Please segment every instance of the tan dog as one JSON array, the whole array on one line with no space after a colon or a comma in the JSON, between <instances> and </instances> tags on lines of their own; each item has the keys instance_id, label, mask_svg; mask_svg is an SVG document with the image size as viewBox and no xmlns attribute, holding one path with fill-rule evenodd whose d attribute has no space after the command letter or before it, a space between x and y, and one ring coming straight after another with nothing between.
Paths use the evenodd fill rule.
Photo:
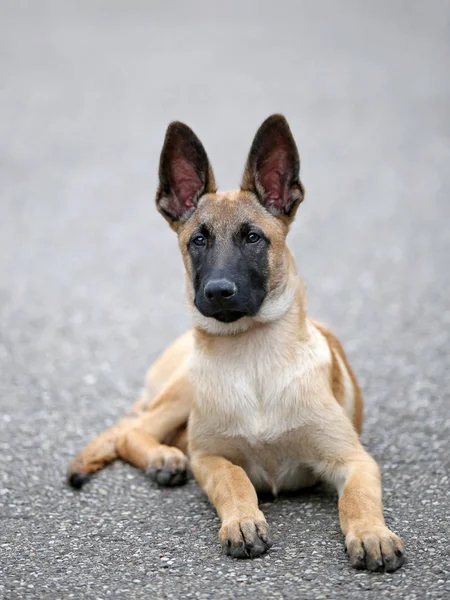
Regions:
<instances>
[{"instance_id":1,"label":"tan dog","mask_svg":"<svg viewBox=\"0 0 450 600\"><path fill-rule=\"evenodd\" d=\"M220 541L225 552L235 557L258 557L271 546L267 521L258 506L257 491L297 490L323 480L332 483L339 493L339 517L351 563L356 568L393 571L405 562L402 541L384 525L379 467L359 443L363 407L360 389L338 341L326 327L307 318L304 291L285 238L305 191L299 179L299 154L285 118L275 114L262 124L253 142L239 191L218 193L208 158L200 141L186 125L174 122L169 126L161 156L156 206L177 233L185 267L187 296L195 328L180 338L159 358L149 371L145 393L128 416L87 445L74 459L69 468L69 482L79 489L91 474L118 457L146 470L160 485L175 485L185 481L187 465L187 436L191 470L221 517Z\"/></svg>"}]
</instances>

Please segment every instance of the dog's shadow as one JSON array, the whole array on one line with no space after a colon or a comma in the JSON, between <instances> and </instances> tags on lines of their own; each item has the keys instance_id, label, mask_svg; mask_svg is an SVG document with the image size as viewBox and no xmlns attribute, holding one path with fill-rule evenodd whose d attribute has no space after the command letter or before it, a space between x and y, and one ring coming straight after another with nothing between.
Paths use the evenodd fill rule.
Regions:
<instances>
[{"instance_id":1,"label":"dog's shadow","mask_svg":"<svg viewBox=\"0 0 450 600\"><path fill-rule=\"evenodd\" d=\"M282 492L276 496L269 493L264 493L258 494L258 505L270 521L283 519L287 517L303 521L305 526L307 523L315 528L317 524L317 518L320 514L320 519L326 521L330 524L338 521L337 508L338 497L335 490L329 485L325 483L319 483L311 487L290 492Z\"/></svg>"},{"instance_id":2,"label":"dog's shadow","mask_svg":"<svg viewBox=\"0 0 450 600\"><path fill-rule=\"evenodd\" d=\"M269 492L258 493L258 498L259 504L272 505L285 501L295 503L300 503L319 502L332 505L335 505L337 500L337 495L334 489L326 483L320 482L312 486L293 491L283 491L276 495L276 496Z\"/></svg>"}]
</instances>

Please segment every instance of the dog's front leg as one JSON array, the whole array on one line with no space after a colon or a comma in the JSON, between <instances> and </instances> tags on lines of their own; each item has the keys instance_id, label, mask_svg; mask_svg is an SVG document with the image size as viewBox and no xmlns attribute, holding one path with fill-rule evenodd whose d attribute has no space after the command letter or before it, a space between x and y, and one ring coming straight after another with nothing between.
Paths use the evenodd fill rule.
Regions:
<instances>
[{"instance_id":1,"label":"dog's front leg","mask_svg":"<svg viewBox=\"0 0 450 600\"><path fill-rule=\"evenodd\" d=\"M346 546L352 566L358 569L366 568L372 571L394 571L404 563L404 549L400 538L388 529L385 524L383 515L381 481L380 471L377 464L361 447L359 452L344 467L346 472L343 490L339 499L339 516L342 530L346 538Z\"/></svg>"},{"instance_id":2,"label":"dog's front leg","mask_svg":"<svg viewBox=\"0 0 450 600\"><path fill-rule=\"evenodd\" d=\"M219 536L223 552L236 558L252 558L260 555L267 551L273 544L268 535L269 529L265 518L258 506L257 494L245 471L240 467L219 456L194 454L191 458L191 468L195 477L216 509L222 524Z\"/></svg>"},{"instance_id":3,"label":"dog's front leg","mask_svg":"<svg viewBox=\"0 0 450 600\"><path fill-rule=\"evenodd\" d=\"M315 470L325 479L336 486L339 496L339 518L347 549L352 566L358 569L367 569L371 571L396 571L404 562L404 548L400 538L386 527L383 514L381 479L379 467L372 457L364 450L350 422L336 403L329 411L324 411L314 425L310 427L308 435L309 446L316 454Z\"/></svg>"}]
</instances>

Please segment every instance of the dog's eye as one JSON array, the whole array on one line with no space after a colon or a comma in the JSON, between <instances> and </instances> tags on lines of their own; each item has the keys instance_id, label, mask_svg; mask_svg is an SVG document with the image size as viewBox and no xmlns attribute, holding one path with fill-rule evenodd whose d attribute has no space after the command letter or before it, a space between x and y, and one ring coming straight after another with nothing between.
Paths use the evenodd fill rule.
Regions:
<instances>
[{"instance_id":1,"label":"dog's eye","mask_svg":"<svg viewBox=\"0 0 450 600\"><path fill-rule=\"evenodd\" d=\"M260 236L257 234L253 232L251 232L247 235L246 240L246 242L251 244L255 243L260 240Z\"/></svg>"},{"instance_id":2,"label":"dog's eye","mask_svg":"<svg viewBox=\"0 0 450 600\"><path fill-rule=\"evenodd\" d=\"M195 245L200 246L205 246L206 244L206 240L205 236L201 235L197 235L192 241Z\"/></svg>"}]
</instances>

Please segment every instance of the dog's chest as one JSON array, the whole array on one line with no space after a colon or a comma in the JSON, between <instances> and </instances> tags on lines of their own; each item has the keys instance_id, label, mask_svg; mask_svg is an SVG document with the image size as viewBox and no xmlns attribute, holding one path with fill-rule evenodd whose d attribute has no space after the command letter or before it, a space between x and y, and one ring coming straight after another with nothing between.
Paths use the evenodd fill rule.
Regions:
<instances>
[{"instance_id":1,"label":"dog's chest","mask_svg":"<svg viewBox=\"0 0 450 600\"><path fill-rule=\"evenodd\" d=\"M267 357L252 355L247 356L223 355L220 361L205 361L194 370L198 391L198 399L202 412L214 415L216 433L227 436L238 436L250 440L259 440L273 434L274 430L279 431L284 429L286 419L280 401L286 392L285 388L289 385L291 376L288 370L274 374L274 369L267 364Z\"/></svg>"},{"instance_id":2,"label":"dog's chest","mask_svg":"<svg viewBox=\"0 0 450 600\"><path fill-rule=\"evenodd\" d=\"M222 397L227 400L220 406L218 423L222 428L222 435L242 438L253 443L272 440L278 438L286 431L295 426L295 410L298 399L293 389L295 377L294 369L286 369L281 372L262 372L258 368L251 370L243 365L239 369L235 369L232 374L224 372L221 387L224 393Z\"/></svg>"},{"instance_id":3,"label":"dog's chest","mask_svg":"<svg viewBox=\"0 0 450 600\"><path fill-rule=\"evenodd\" d=\"M286 432L301 426L304 422L307 409L304 402L314 387L315 374L323 363L329 361L328 347L323 348L317 347L317 340L311 337L307 343L300 343L287 348L276 336L263 338L254 336L249 342L236 342L228 341L220 348L220 352L200 353L194 356L192 367L193 382L197 393L197 405L203 421L207 423L212 435L234 438L242 438L252 443L266 442L280 438Z\"/></svg>"},{"instance_id":4,"label":"dog's chest","mask_svg":"<svg viewBox=\"0 0 450 600\"><path fill-rule=\"evenodd\" d=\"M311 484L311 472L303 459L305 452L302 440L305 429L314 417L311 408L317 398L324 380L324 367L331 361L329 349L323 338L312 331L307 341L286 349L279 338L259 340L247 345L228 343L221 353L194 353L192 367L193 382L196 393L195 408L190 424L191 434L200 451L222 455L237 464L242 465L258 490L278 491L284 489L295 489Z\"/></svg>"}]
</instances>

